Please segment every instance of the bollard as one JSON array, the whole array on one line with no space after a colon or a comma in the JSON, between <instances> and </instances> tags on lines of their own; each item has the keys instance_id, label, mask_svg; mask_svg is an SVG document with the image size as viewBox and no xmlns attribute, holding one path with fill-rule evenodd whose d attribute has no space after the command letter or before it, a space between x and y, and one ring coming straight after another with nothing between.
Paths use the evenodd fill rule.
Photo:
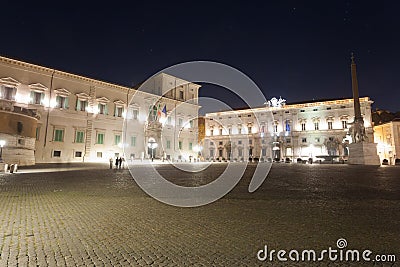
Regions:
<instances>
[{"instance_id":1,"label":"bollard","mask_svg":"<svg viewBox=\"0 0 400 267\"><path fill-rule=\"evenodd\" d=\"M4 164L4 172L7 173L8 169L8 164Z\"/></svg>"}]
</instances>

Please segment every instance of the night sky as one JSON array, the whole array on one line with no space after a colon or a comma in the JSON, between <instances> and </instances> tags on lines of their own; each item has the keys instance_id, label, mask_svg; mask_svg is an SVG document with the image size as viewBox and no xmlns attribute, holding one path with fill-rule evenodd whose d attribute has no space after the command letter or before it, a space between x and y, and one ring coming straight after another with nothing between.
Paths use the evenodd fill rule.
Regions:
<instances>
[{"instance_id":1,"label":"night sky","mask_svg":"<svg viewBox=\"0 0 400 267\"><path fill-rule=\"evenodd\" d=\"M399 1L267 1L256 3L244 1L239 4L233 2L199 1L195 5L192 1L180 2L130 1L130 5L112 1L87 3L70 1L63 2L56 1L40 4L36 1L2 1L0 55L109 82L129 86L139 83L162 69L178 63L196 60L208 60L223 63L238 69L250 77L262 90L268 99L274 96L286 98L288 103L318 99L351 97L350 54L355 53L358 73L360 96L370 96L375 102L372 107L394 111L400 110L400 30ZM223 99L235 109L244 104L223 89L204 84L199 95Z\"/></svg>"}]
</instances>

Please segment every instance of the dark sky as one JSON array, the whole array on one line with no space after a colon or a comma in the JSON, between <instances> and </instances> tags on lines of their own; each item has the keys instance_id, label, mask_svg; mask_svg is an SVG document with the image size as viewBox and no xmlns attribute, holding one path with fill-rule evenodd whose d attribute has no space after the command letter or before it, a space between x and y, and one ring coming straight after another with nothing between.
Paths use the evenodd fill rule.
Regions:
<instances>
[{"instance_id":1,"label":"dark sky","mask_svg":"<svg viewBox=\"0 0 400 267\"><path fill-rule=\"evenodd\" d=\"M355 52L361 96L370 96L375 102L373 107L395 111L400 110L400 14L400 3L396 1L231 1L227 2L217 1L188 1L176 3L169 1L128 1L129 5L114 1L86 3L86 1L55 1L42 4L37 1L21 2L23 1L2 1L0 55L97 79L128 86L141 82L162 69L178 63L196 60L209 60L227 64L245 73L262 89L266 97L281 96L289 102L294 102L317 99L351 97L350 53ZM201 90L201 95L223 99L235 108L243 104L224 90L205 85Z\"/></svg>"}]
</instances>

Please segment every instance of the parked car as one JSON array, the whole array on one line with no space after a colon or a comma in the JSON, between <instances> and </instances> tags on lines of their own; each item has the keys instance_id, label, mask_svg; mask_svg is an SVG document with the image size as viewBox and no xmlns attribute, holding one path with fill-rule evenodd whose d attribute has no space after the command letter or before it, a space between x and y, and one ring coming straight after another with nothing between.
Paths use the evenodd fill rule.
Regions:
<instances>
[{"instance_id":1,"label":"parked car","mask_svg":"<svg viewBox=\"0 0 400 267\"><path fill-rule=\"evenodd\" d=\"M387 159L383 159L382 164L383 165L388 165L389 163Z\"/></svg>"},{"instance_id":2,"label":"parked car","mask_svg":"<svg viewBox=\"0 0 400 267\"><path fill-rule=\"evenodd\" d=\"M400 159L398 158L396 158L395 161L395 165L400 165Z\"/></svg>"},{"instance_id":3,"label":"parked car","mask_svg":"<svg viewBox=\"0 0 400 267\"><path fill-rule=\"evenodd\" d=\"M285 157L285 163L291 163L291 159L287 157L286 159Z\"/></svg>"}]
</instances>

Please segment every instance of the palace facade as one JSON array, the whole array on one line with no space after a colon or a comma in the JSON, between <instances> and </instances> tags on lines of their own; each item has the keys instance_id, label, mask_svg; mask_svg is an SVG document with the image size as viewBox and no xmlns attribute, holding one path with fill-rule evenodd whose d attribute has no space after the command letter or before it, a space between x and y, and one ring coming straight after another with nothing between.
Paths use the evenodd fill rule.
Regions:
<instances>
[{"instance_id":1,"label":"palace facade","mask_svg":"<svg viewBox=\"0 0 400 267\"><path fill-rule=\"evenodd\" d=\"M225 159L243 161L255 159L270 161L280 161L288 159L292 161L299 159L306 160L311 159L316 160L324 158L317 156L331 156L335 158L346 160L348 155L348 144L352 142L351 137L348 133L351 123L354 119L353 99L343 99L286 104L284 100L273 98L265 107L209 113L205 115L205 137L203 141L203 156L206 160ZM367 135L370 141L373 142L373 131L371 119L371 101L369 97L360 97L361 111L364 119Z\"/></svg>"},{"instance_id":2,"label":"palace facade","mask_svg":"<svg viewBox=\"0 0 400 267\"><path fill-rule=\"evenodd\" d=\"M7 163L14 163L22 165L30 165L36 162L89 162L106 161L117 156L122 156L128 159L165 158L172 160L186 160L195 155L193 148L197 142L197 126L194 121L198 114L198 91L200 86L162 72L134 88L126 87L20 61L0 56L0 140L6 141L2 151L2 159Z\"/></svg>"},{"instance_id":3,"label":"palace facade","mask_svg":"<svg viewBox=\"0 0 400 267\"><path fill-rule=\"evenodd\" d=\"M374 137L377 144L378 155L381 161L387 160L387 164L390 165L400 164L399 160L400 150L400 119L395 119L395 120L378 125L374 126Z\"/></svg>"}]
</instances>

